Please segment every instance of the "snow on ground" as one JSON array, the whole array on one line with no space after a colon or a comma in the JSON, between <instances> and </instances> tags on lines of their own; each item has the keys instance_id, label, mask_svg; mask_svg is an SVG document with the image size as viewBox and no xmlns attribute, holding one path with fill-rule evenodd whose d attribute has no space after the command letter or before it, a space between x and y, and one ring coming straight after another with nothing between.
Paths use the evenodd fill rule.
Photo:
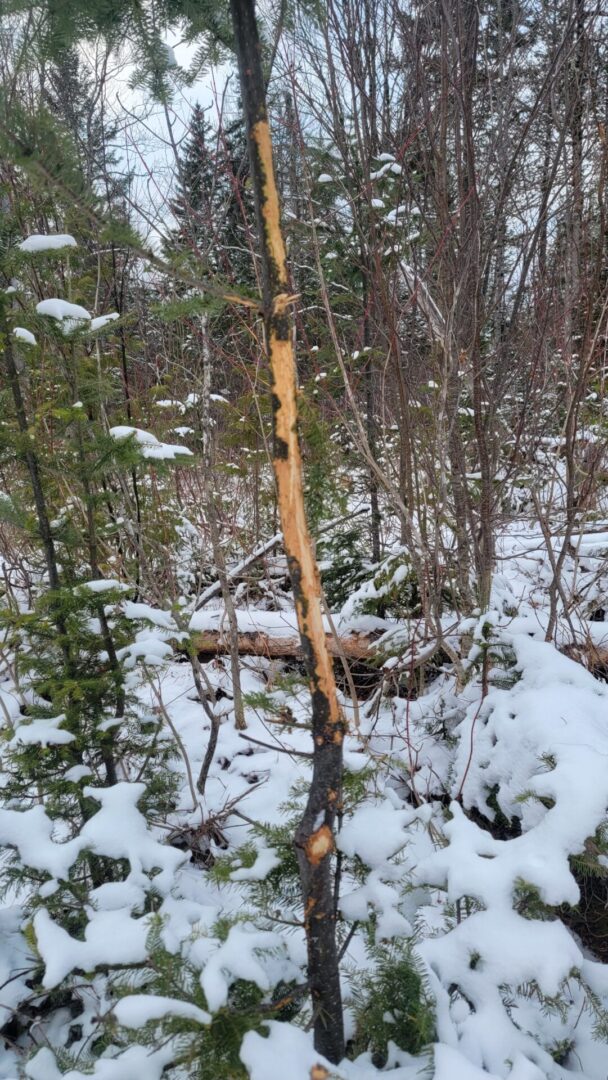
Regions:
<instances>
[{"instance_id":1,"label":"snow on ground","mask_svg":"<svg viewBox=\"0 0 608 1080\"><path fill-rule=\"evenodd\" d=\"M353 775L372 763L373 774L345 816L337 844L346 859L340 901L342 935L355 928L342 965L347 1028L352 1031L351 978L371 963L364 937L355 930L373 915L378 939L410 941L436 1012L436 1042L430 1053L414 1058L391 1045L386 1073L395 1080L431 1075L440 1080L606 1080L608 1047L593 1037L596 1008L608 1004L608 966L597 961L554 912L561 905L576 904L580 892L571 863L604 823L608 804L608 687L545 641L547 564L542 535L520 526L502 537L490 612L471 625L473 644L461 685L450 670L441 670L416 700L375 695L359 704L359 728L351 704L344 701L351 724L345 742L345 766ZM283 824L297 809L310 778L309 712L307 688L265 657L247 657L240 668L248 729L235 730L229 661L222 657L203 665L210 690L209 709L220 722L218 747L202 797L194 807L181 755L173 765L183 779L176 824L195 829L211 817L222 824L207 840L214 858L234 858L228 884L220 886L189 854L165 843L166 831L148 827L138 808L138 784L87 789L100 808L69 842L57 837L43 807L0 812L0 840L18 847L23 861L50 874L49 891L84 848L126 862L127 878L94 890L83 939L72 938L41 908L34 918L37 946L45 964L44 987L55 987L69 974L121 958L139 962L146 957L150 915L143 914L152 872L167 948L183 950L199 971L209 1011L222 1007L233 980L245 977L268 992L278 978L301 980L306 962L303 932L291 925L287 934L271 913L252 909L249 891L277 866L278 854L254 823ZM138 628L128 657L143 712L157 707L157 690L195 778L203 763L212 719L198 698L189 664L174 661L170 642L180 635L173 614L123 598L120 609ZM272 1020L265 1038L251 1031L242 1042L241 1057L253 1080L309 1080L311 1067L320 1062L309 1033L296 1024ZM206 1010L167 997L134 993L115 1007L118 1020L133 1030L134 1045L113 1062L98 1062L92 1075L111 1080L161 1076L165 1049L149 1057L137 1043L137 1029L147 1021L175 1014L205 1025ZM593 541L580 540L585 562L571 558L564 568L568 584L588 590L590 611L602 600L603 533ZM240 632L296 633L293 612L266 612L253 607L237 611ZM27 947L19 932L20 908L8 906L0 915L7 972L19 965ZM46 745L63 736L60 718L17 728L12 737ZM358 617L352 604L334 619L342 630L359 625L395 636L395 622ZM370 1080L381 1073L366 1055L331 1070L341 1080ZM31 1080L54 1080L62 1075L49 1048L42 1048L26 1069ZM225 624L224 609L215 606L191 615L190 631L214 630ZM12 1008L30 992L18 978L3 989L0 1003ZM484 647L491 647L489 685L485 696L474 665ZM161 444L147 432L121 428L117 437L134 437L144 449ZM210 932L218 918L240 915L222 942ZM296 901L277 899L279 917L289 923L299 918ZM154 662L154 681L137 679L139 656ZM579 615L576 629L581 638L593 627L603 635L602 624ZM249 843L258 851L252 866L236 853ZM8 684L1 689L7 709L17 719ZM0 1058L0 1076L10 1077L11 1055ZM88 590L115 589L116 582L88 582ZM500 819L502 828L493 836L486 822ZM565 642L568 629L561 620L557 631Z\"/></svg>"}]
</instances>

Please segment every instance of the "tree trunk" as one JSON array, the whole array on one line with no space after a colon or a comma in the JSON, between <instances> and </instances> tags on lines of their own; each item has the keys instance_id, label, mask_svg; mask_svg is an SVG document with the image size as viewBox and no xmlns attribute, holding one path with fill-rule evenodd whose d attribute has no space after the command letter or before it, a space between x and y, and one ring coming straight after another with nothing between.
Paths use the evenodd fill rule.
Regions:
<instances>
[{"instance_id":1,"label":"tree trunk","mask_svg":"<svg viewBox=\"0 0 608 1080\"><path fill-rule=\"evenodd\" d=\"M326 644L321 611L319 574L305 516L300 448L298 440L296 382L285 249L281 227L261 59L261 46L255 18L254 0L230 0L246 122L261 252L266 342L272 377L274 456L273 461L281 520L302 646L312 697L313 775L305 811L295 837L302 887L308 955L308 974L314 1014L314 1047L334 1064L344 1056L344 1032L335 927L336 909L333 868L335 819L341 807L342 749L345 723L338 704L332 664Z\"/></svg>"},{"instance_id":2,"label":"tree trunk","mask_svg":"<svg viewBox=\"0 0 608 1080\"><path fill-rule=\"evenodd\" d=\"M42 544L50 589L56 592L59 588L59 576L57 559L40 471L38 457L34 450L30 435L29 425L15 358L10 331L4 309L0 307L0 331L3 337L4 347L4 362L7 381L11 391L22 444L20 450L21 456L27 467L34 499L39 535Z\"/></svg>"},{"instance_id":3,"label":"tree trunk","mask_svg":"<svg viewBox=\"0 0 608 1080\"><path fill-rule=\"evenodd\" d=\"M211 355L207 338L207 322L204 318L202 329L203 382L202 405L202 431L204 474L203 484L205 500L205 511L211 539L213 556L229 626L230 656L235 725L238 730L245 730L246 725L240 677L240 666L238 646L238 626L235 608L229 586L224 553L221 544L217 494L214 481L214 472L213 449L211 435L210 395L211 391Z\"/></svg>"},{"instance_id":4,"label":"tree trunk","mask_svg":"<svg viewBox=\"0 0 608 1080\"><path fill-rule=\"evenodd\" d=\"M238 632L236 638L236 647L238 655L264 656L270 658L305 659L300 638L287 632L281 636L260 631ZM344 657L355 661L378 660L378 651L375 640L367 635L351 634L346 637L334 638L332 634L325 634L326 648L332 657ZM216 630L205 630L192 634L193 647L199 656L212 656L229 654L233 643L231 637Z\"/></svg>"}]
</instances>

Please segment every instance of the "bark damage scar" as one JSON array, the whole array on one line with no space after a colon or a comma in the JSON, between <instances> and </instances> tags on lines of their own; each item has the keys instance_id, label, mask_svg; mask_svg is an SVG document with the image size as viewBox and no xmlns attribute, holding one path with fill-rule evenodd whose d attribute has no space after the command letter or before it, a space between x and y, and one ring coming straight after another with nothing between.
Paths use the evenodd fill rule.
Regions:
<instances>
[{"instance_id":1,"label":"bark damage scar","mask_svg":"<svg viewBox=\"0 0 608 1080\"><path fill-rule=\"evenodd\" d=\"M282 317L286 312L289 306L299 298L299 294L280 293L273 298L272 316Z\"/></svg>"},{"instance_id":2,"label":"bark damage scar","mask_svg":"<svg viewBox=\"0 0 608 1080\"><path fill-rule=\"evenodd\" d=\"M311 865L316 866L334 849L334 844L332 832L328 825L324 824L307 839L304 846L305 853L308 861Z\"/></svg>"},{"instance_id":3,"label":"bark damage scar","mask_svg":"<svg viewBox=\"0 0 608 1080\"><path fill-rule=\"evenodd\" d=\"M264 202L264 227L269 250L278 282L283 283L287 281L285 250L280 223L280 214L278 196L273 179L274 175L271 137L268 121L266 116L252 126L250 135L257 152L264 179L262 189L262 194Z\"/></svg>"}]
</instances>

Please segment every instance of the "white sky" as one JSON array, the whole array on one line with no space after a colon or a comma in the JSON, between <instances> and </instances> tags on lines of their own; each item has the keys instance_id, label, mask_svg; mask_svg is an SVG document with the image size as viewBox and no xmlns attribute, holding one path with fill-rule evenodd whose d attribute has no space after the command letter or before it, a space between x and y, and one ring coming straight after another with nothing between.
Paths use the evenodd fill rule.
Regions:
<instances>
[{"instance_id":1,"label":"white sky","mask_svg":"<svg viewBox=\"0 0 608 1080\"><path fill-rule=\"evenodd\" d=\"M212 123L217 122L222 110L230 112L238 89L238 76L233 65L224 64L210 68L191 86L185 86L177 73L169 76L173 91L173 99L167 107L152 98L146 90L129 86L134 66L125 59L116 59L110 70L108 101L106 107L118 126L117 148L126 169L134 173L132 199L139 209L139 227L149 243L158 244L168 217L167 200L170 196L175 174L175 154L172 142L179 147L187 133L192 108L197 102L206 110ZM187 71L197 48L181 41L178 34L168 34L165 39L174 52L178 67Z\"/></svg>"}]
</instances>

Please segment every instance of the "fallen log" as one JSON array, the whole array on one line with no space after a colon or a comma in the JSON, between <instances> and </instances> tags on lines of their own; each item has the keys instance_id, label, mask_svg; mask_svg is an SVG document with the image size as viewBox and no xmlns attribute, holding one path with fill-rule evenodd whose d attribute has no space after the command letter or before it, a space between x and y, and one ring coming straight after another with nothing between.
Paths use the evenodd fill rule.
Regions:
<instances>
[{"instance_id":1,"label":"fallen log","mask_svg":"<svg viewBox=\"0 0 608 1080\"><path fill-rule=\"evenodd\" d=\"M304 659L299 637L295 635L278 636L258 631L238 633L238 650L240 655L265 656L272 658L289 658ZM326 645L331 656L336 657L344 656L349 660L369 661L377 657L376 640L368 635L352 633L336 640L332 634L326 634ZM193 633L193 643L200 657L225 654L229 652L229 640L227 634L212 630L204 630Z\"/></svg>"}]
</instances>

